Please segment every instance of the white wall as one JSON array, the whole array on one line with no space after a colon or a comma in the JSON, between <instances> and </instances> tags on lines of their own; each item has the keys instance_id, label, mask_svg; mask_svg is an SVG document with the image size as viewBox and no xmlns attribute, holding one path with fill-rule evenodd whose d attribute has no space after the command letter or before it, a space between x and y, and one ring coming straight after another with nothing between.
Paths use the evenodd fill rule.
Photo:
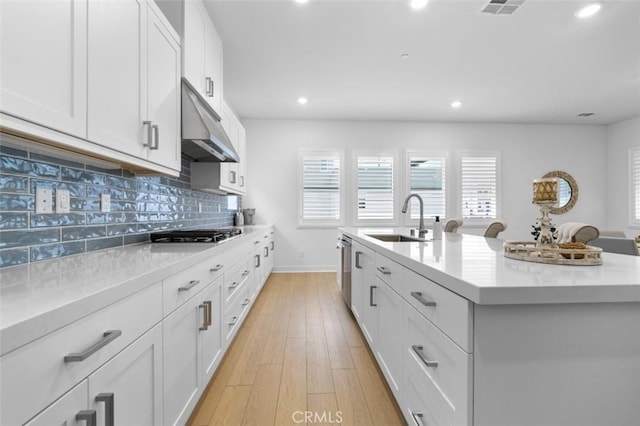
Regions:
<instances>
[{"instance_id":1,"label":"white wall","mask_svg":"<svg viewBox=\"0 0 640 426\"><path fill-rule=\"evenodd\" d=\"M531 224L535 223L538 211L531 203L533 180L552 170L563 170L574 176L580 188L580 198L572 211L554 219L554 223L573 221L587 222L602 227L606 220L604 199L606 188L607 127L601 126L428 123L267 120L243 120L247 133L248 162L247 195L243 201L244 207L256 207L256 222L276 224L278 247L275 259L276 270L335 270L335 251L336 229L297 229L297 162L299 149L328 149L343 148L348 153L355 149L397 149L402 156L402 149L447 151L453 160L459 149L482 150L499 150L501 154L502 200L502 218L508 222L509 229L500 236L507 239L530 239ZM461 232L477 233L482 230L462 227Z\"/></svg>"},{"instance_id":2,"label":"white wall","mask_svg":"<svg viewBox=\"0 0 640 426\"><path fill-rule=\"evenodd\" d=\"M630 219L630 205L631 189L629 185L629 148L640 146L640 116L608 126L607 138L608 142L608 174L607 193L608 215L605 229L616 230L623 230L629 238L634 238L640 233L640 229L629 227Z\"/></svg>"}]
</instances>

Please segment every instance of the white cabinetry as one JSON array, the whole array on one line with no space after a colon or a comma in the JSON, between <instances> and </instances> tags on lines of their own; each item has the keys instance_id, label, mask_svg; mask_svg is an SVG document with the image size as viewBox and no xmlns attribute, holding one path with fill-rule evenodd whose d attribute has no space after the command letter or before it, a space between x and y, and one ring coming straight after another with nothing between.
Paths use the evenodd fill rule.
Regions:
<instances>
[{"instance_id":1,"label":"white cabinetry","mask_svg":"<svg viewBox=\"0 0 640 426\"><path fill-rule=\"evenodd\" d=\"M352 277L351 298L352 304L351 309L356 319L365 332L365 336L370 343L372 341L365 330L364 317L365 304L369 303L365 296L366 288L366 283L372 281L374 262L374 255L372 251L365 246L353 240L352 245Z\"/></svg>"},{"instance_id":2,"label":"white cabinetry","mask_svg":"<svg viewBox=\"0 0 640 426\"><path fill-rule=\"evenodd\" d=\"M95 411L91 412L87 409L87 400L88 390L87 381L85 380L68 392L29 422L24 425L27 426L73 425L82 418L96 416Z\"/></svg>"},{"instance_id":3,"label":"white cabinetry","mask_svg":"<svg viewBox=\"0 0 640 426\"><path fill-rule=\"evenodd\" d=\"M87 119L87 0L31 1L0 1L0 50L2 57L0 74L1 78L0 111L81 138L86 138Z\"/></svg>"},{"instance_id":4,"label":"white cabinetry","mask_svg":"<svg viewBox=\"0 0 640 426\"><path fill-rule=\"evenodd\" d=\"M101 145L180 171L180 47L174 32L153 3L146 0L111 1L101 0L89 2L89 54L88 139Z\"/></svg>"},{"instance_id":5,"label":"white cabinetry","mask_svg":"<svg viewBox=\"0 0 640 426\"><path fill-rule=\"evenodd\" d=\"M223 64L223 51L221 39L217 33L202 2L198 0L184 1L183 74L209 103L218 114L222 112L223 86L222 82Z\"/></svg>"}]
</instances>

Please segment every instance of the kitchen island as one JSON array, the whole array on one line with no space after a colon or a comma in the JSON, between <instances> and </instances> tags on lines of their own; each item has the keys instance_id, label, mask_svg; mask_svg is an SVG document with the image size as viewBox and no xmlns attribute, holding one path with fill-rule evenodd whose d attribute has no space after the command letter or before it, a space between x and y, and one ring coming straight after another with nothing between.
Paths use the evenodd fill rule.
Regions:
<instances>
[{"instance_id":1,"label":"kitchen island","mask_svg":"<svg viewBox=\"0 0 640 426\"><path fill-rule=\"evenodd\" d=\"M383 234L409 234L408 229L374 228L341 228L340 233L353 238L352 291L352 310L408 422L419 424L506 425L636 425L640 416L640 257L603 253L603 265L591 266L546 265L504 258L501 240L446 232L442 240L421 242L388 242L369 236Z\"/></svg>"}]
</instances>

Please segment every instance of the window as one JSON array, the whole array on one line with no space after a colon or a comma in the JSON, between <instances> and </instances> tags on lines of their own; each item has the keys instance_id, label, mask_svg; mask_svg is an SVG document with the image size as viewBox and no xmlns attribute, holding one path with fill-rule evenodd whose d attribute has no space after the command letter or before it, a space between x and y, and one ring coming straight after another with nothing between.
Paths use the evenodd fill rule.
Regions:
<instances>
[{"instance_id":1,"label":"window","mask_svg":"<svg viewBox=\"0 0 640 426\"><path fill-rule=\"evenodd\" d=\"M395 184L394 175L394 171L395 155L391 154L369 155L363 155L355 154L356 172L357 197L356 220L363 221L389 223L395 219L394 198L394 188Z\"/></svg>"},{"instance_id":2,"label":"window","mask_svg":"<svg viewBox=\"0 0 640 426\"><path fill-rule=\"evenodd\" d=\"M461 205L461 216L465 219L493 219L498 217L498 153L462 153L460 157L460 183Z\"/></svg>"},{"instance_id":3,"label":"window","mask_svg":"<svg viewBox=\"0 0 640 426\"><path fill-rule=\"evenodd\" d=\"M442 218L446 217L446 157L442 156L431 156L413 152L408 152L408 172L409 192L418 194L423 198L424 206L424 213L425 217L430 217L439 216ZM419 219L419 204L416 202L411 202L410 207L410 219Z\"/></svg>"},{"instance_id":4,"label":"window","mask_svg":"<svg viewBox=\"0 0 640 426\"><path fill-rule=\"evenodd\" d=\"M343 154L339 152L317 152L301 152L299 161L300 175L299 225L337 225L341 223L342 217L342 174Z\"/></svg>"},{"instance_id":5,"label":"window","mask_svg":"<svg viewBox=\"0 0 640 426\"><path fill-rule=\"evenodd\" d=\"M631 189L631 225L640 225L640 147L631 149L630 153Z\"/></svg>"}]
</instances>

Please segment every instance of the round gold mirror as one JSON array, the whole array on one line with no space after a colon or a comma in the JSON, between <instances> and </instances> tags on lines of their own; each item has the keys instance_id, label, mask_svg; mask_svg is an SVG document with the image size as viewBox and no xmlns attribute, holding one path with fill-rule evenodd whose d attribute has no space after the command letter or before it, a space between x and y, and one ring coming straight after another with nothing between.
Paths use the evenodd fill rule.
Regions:
<instances>
[{"instance_id":1,"label":"round gold mirror","mask_svg":"<svg viewBox=\"0 0 640 426\"><path fill-rule=\"evenodd\" d=\"M564 214L573 208L577 201L579 192L577 183L571 175L563 171L552 171L545 174L542 178L556 178L558 183L558 203L557 207L553 207L550 209L550 213L555 214Z\"/></svg>"}]
</instances>

